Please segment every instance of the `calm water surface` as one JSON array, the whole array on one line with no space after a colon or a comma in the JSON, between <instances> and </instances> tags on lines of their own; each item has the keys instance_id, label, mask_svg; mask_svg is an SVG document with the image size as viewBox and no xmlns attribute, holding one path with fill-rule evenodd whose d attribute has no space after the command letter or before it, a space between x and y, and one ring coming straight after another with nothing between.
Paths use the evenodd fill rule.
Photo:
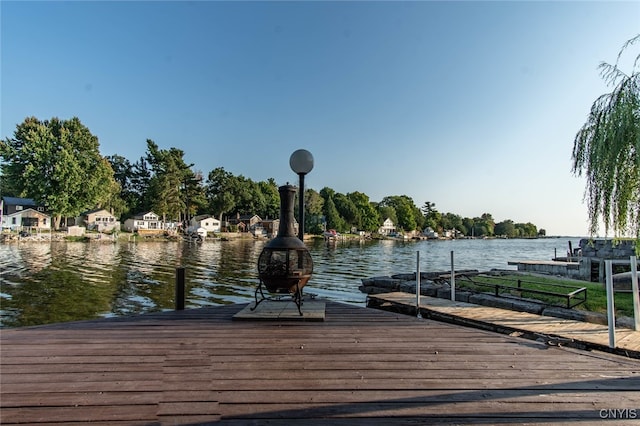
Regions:
<instances>
[{"instance_id":1,"label":"calm water surface","mask_svg":"<svg viewBox=\"0 0 640 426\"><path fill-rule=\"evenodd\" d=\"M266 242L250 240L220 241L216 240L198 244L176 242L94 243L55 242L49 243L31 242L0 244L0 327L15 327L103 317L131 315L174 308L175 267L186 267L187 308L252 301L257 284L257 259ZM356 241L328 245L321 240L309 244L314 263L314 274L305 288L305 293L314 293L326 299L364 305L366 296L358 290L362 278L416 271L416 253L420 252L420 271L442 271L450 269L451 250L454 254L456 269L516 269L507 262L513 260L550 260L556 252L559 257L566 253L569 241L577 248L580 237L563 237L528 240L507 240L395 241L391 240L362 242Z\"/></svg>"}]
</instances>

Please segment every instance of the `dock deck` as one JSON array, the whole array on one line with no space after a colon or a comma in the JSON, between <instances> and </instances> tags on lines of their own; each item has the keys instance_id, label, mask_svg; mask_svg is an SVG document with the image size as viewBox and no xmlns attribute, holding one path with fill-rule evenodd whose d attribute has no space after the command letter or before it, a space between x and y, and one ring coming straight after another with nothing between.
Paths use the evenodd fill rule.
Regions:
<instances>
[{"instance_id":1,"label":"dock deck","mask_svg":"<svg viewBox=\"0 0 640 426\"><path fill-rule=\"evenodd\" d=\"M421 296L420 306L422 315L426 317L462 325L469 325L492 331L514 334L529 334L534 337L543 337L558 344L593 350L610 351L640 359L640 331L617 327L615 332L616 338L616 348L609 348L609 333L608 326L604 325L540 315L461 302L456 302L446 299ZM415 312L416 296L411 294L400 292L393 292L369 296L370 304L375 305L389 304L388 308L396 311Z\"/></svg>"},{"instance_id":2,"label":"dock deck","mask_svg":"<svg viewBox=\"0 0 640 426\"><path fill-rule=\"evenodd\" d=\"M640 413L640 361L608 353L583 351L426 319L326 301L324 321L232 321L232 317L246 306L239 304L128 317L2 330L0 334L0 424L141 424L280 424L284 425L421 424L432 422L506 424L577 422L594 425L615 417L619 424L635 424Z\"/></svg>"}]
</instances>

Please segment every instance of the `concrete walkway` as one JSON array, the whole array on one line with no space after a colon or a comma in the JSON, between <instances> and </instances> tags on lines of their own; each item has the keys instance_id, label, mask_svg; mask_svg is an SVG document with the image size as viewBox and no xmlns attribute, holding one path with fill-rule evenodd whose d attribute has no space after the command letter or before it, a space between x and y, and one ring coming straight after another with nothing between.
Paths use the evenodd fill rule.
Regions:
<instances>
[{"instance_id":1,"label":"concrete walkway","mask_svg":"<svg viewBox=\"0 0 640 426\"><path fill-rule=\"evenodd\" d=\"M609 348L609 335L608 326L597 324L484 306L425 296L420 296L420 310L422 316L463 325L467 325L509 334L538 339L545 339L550 344L600 350L622 354L635 358L640 358L640 331L617 327L615 331L616 343L614 348ZM368 296L368 306L386 310L400 310L415 314L416 296L401 291Z\"/></svg>"}]
</instances>

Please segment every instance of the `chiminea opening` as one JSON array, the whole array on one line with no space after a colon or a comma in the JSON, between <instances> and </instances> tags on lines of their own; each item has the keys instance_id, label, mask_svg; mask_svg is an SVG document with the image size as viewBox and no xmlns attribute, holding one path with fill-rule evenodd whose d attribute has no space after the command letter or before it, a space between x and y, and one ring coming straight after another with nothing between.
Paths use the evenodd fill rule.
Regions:
<instances>
[{"instance_id":1,"label":"chiminea opening","mask_svg":"<svg viewBox=\"0 0 640 426\"><path fill-rule=\"evenodd\" d=\"M258 270L260 282L255 294L256 302L255 309L261 301L266 299L262 290L263 285L271 293L292 295L301 316L302 288L308 283L313 271L313 262L309 251L305 244L295 234L294 209L294 199L297 188L289 184L279 187L280 201L280 221L277 236L264 246L258 260ZM258 301L258 292L263 297Z\"/></svg>"}]
</instances>

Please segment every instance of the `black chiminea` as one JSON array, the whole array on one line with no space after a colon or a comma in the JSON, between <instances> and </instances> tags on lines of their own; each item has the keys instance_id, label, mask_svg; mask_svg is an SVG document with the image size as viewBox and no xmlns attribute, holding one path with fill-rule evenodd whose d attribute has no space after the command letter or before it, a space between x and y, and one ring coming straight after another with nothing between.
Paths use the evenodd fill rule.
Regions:
<instances>
[{"instance_id":1,"label":"black chiminea","mask_svg":"<svg viewBox=\"0 0 640 426\"><path fill-rule=\"evenodd\" d=\"M302 289L310 279L313 271L313 262L309 251L305 244L295 235L294 218L294 199L297 188L288 184L279 187L280 201L280 221L277 236L264 246L258 260L258 270L260 283L255 293L256 304L252 309L256 308L260 302L266 299L262 289L263 284L269 293L284 294L291 294L301 316ZM263 297L258 301L258 292Z\"/></svg>"}]
</instances>

